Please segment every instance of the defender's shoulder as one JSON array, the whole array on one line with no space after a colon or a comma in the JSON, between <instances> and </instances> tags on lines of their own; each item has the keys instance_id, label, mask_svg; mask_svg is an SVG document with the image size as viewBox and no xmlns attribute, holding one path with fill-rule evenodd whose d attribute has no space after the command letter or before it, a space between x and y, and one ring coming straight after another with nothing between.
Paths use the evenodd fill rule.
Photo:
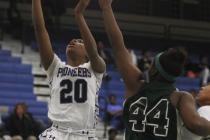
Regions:
<instances>
[{"instance_id":1,"label":"defender's shoulder","mask_svg":"<svg viewBox=\"0 0 210 140\"><path fill-rule=\"evenodd\" d=\"M170 100L173 106L177 108L177 107L179 103L183 97L187 97L187 96L191 98L193 96L191 94L185 91L174 91L170 96Z\"/></svg>"}]
</instances>

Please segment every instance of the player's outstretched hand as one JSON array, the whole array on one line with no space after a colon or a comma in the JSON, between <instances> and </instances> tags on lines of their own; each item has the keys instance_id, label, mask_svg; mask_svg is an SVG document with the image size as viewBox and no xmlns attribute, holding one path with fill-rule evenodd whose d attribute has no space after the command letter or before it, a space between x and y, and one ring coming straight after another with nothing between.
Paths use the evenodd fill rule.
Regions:
<instances>
[{"instance_id":1,"label":"player's outstretched hand","mask_svg":"<svg viewBox=\"0 0 210 140\"><path fill-rule=\"evenodd\" d=\"M83 13L89 4L90 0L79 0L79 1L74 10L76 13Z\"/></svg>"},{"instance_id":2,"label":"player's outstretched hand","mask_svg":"<svg viewBox=\"0 0 210 140\"><path fill-rule=\"evenodd\" d=\"M112 7L111 6L113 0L99 0L99 5L102 10L104 10Z\"/></svg>"}]
</instances>

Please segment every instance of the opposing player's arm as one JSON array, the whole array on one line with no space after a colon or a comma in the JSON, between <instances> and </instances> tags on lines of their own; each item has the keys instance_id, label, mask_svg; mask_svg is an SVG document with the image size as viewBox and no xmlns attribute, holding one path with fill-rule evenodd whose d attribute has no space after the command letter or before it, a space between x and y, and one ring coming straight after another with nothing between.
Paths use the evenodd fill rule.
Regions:
<instances>
[{"instance_id":1,"label":"opposing player's arm","mask_svg":"<svg viewBox=\"0 0 210 140\"><path fill-rule=\"evenodd\" d=\"M74 8L75 13L75 17L77 24L79 27L80 33L84 42L85 47L92 67L95 72L101 73L105 72L106 66L104 61L99 55L97 49L97 45L95 40L86 22L83 14L85 10L88 5L90 0L80 0L77 5L75 9Z\"/></svg>"},{"instance_id":2,"label":"opposing player's arm","mask_svg":"<svg viewBox=\"0 0 210 140\"><path fill-rule=\"evenodd\" d=\"M210 122L203 118L198 115L195 105L195 101L194 99L191 95L187 93L183 93L180 98L180 100L178 104L178 108L180 112L180 114L182 118L184 123L189 130L196 134L201 136L205 136L210 135Z\"/></svg>"},{"instance_id":3,"label":"opposing player's arm","mask_svg":"<svg viewBox=\"0 0 210 140\"><path fill-rule=\"evenodd\" d=\"M46 71L52 62L54 57L54 55L51 44L49 36L47 30L45 26L45 23L42 10L41 1L42 0L32 0L32 13L33 21L36 37L38 43L40 55L41 57L41 61L45 69Z\"/></svg>"},{"instance_id":4,"label":"opposing player's arm","mask_svg":"<svg viewBox=\"0 0 210 140\"><path fill-rule=\"evenodd\" d=\"M132 93L135 93L137 90L139 86L139 80L142 75L142 72L132 63L130 55L128 51L125 46L123 36L118 25L114 16L113 11L111 5L111 1L113 0L99 0L99 3L102 10L102 13L104 21L105 28L111 43L113 47L115 59L117 66L119 70L122 75L126 85L126 87L128 91L127 93L130 94L127 96L132 96Z\"/></svg>"}]
</instances>

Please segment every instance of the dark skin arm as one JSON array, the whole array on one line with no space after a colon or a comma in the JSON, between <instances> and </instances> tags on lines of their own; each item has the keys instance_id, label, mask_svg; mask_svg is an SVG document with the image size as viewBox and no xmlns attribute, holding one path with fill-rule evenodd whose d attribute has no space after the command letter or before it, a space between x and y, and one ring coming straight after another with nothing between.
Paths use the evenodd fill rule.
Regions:
<instances>
[{"instance_id":1,"label":"dark skin arm","mask_svg":"<svg viewBox=\"0 0 210 140\"><path fill-rule=\"evenodd\" d=\"M52 47L48 33L45 26L45 22L43 16L42 8L41 4L41 0L32 0L32 15L33 21L36 37L36 39L38 43L40 55L42 64L43 64L45 70L47 70L50 65L52 62L54 57L54 53L52 49Z\"/></svg>"},{"instance_id":2,"label":"dark skin arm","mask_svg":"<svg viewBox=\"0 0 210 140\"><path fill-rule=\"evenodd\" d=\"M77 5L75 9L74 8L75 14L75 18L80 31L81 36L84 41L85 48L87 52L88 56L90 60L91 65L94 71L98 73L104 73L106 68L105 62L104 61L99 55L97 49L97 45L95 40L86 22L83 14L88 5L90 1L91 0L80 0Z\"/></svg>"},{"instance_id":3,"label":"dark skin arm","mask_svg":"<svg viewBox=\"0 0 210 140\"><path fill-rule=\"evenodd\" d=\"M206 136L210 134L210 122L203 118L198 115L195 105L195 101L191 94L185 93L181 93L179 100L177 104L177 108L178 108L182 119L187 128L194 133L201 136Z\"/></svg>"},{"instance_id":4,"label":"dark skin arm","mask_svg":"<svg viewBox=\"0 0 210 140\"><path fill-rule=\"evenodd\" d=\"M113 50L117 67L120 72L121 73L126 86L127 91L126 94L126 98L133 96L137 91L142 84L143 82L140 81L141 77L142 79L142 72L132 63L130 55L124 44L124 39L121 31L118 25L114 16L113 11L111 5L112 1L110 0L99 0L99 4L102 10L103 20L104 18L104 23L106 31L107 34L113 47Z\"/></svg>"}]
</instances>

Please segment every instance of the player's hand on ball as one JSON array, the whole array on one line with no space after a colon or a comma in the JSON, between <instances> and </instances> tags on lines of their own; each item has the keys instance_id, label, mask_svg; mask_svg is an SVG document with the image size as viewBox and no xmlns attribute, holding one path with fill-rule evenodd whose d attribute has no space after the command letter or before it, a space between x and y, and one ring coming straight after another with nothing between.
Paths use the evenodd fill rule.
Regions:
<instances>
[{"instance_id":1,"label":"player's hand on ball","mask_svg":"<svg viewBox=\"0 0 210 140\"><path fill-rule=\"evenodd\" d=\"M79 1L77 5L74 10L76 13L80 13L84 12L84 11L87 7L89 4L90 0L79 0Z\"/></svg>"},{"instance_id":2,"label":"player's hand on ball","mask_svg":"<svg viewBox=\"0 0 210 140\"><path fill-rule=\"evenodd\" d=\"M104 10L111 7L111 5L113 0L99 0L99 5L102 10Z\"/></svg>"}]
</instances>

